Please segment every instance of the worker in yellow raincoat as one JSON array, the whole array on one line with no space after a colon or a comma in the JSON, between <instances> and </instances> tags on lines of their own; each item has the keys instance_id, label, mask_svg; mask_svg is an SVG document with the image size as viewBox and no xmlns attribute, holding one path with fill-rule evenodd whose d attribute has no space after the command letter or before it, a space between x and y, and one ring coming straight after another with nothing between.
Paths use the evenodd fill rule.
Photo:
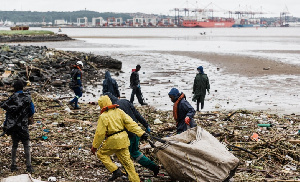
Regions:
<instances>
[{"instance_id":1,"label":"worker in yellow raincoat","mask_svg":"<svg viewBox=\"0 0 300 183\"><path fill-rule=\"evenodd\" d=\"M135 170L133 162L130 158L130 154L128 148L130 146L130 142L125 128L129 131L135 134L143 139L147 139L148 135L139 127L137 123L132 120L125 112L118 108L118 105L113 105L110 99L106 94L98 99L98 103L101 109L101 113L99 117L91 151L94 155L97 150L97 156L102 162L109 171L113 173L112 177L107 181L112 181L119 177L123 175L121 171L111 159L110 156L115 153L117 157L126 170L127 171L129 180L133 182L138 182L141 180Z\"/></svg>"}]
</instances>

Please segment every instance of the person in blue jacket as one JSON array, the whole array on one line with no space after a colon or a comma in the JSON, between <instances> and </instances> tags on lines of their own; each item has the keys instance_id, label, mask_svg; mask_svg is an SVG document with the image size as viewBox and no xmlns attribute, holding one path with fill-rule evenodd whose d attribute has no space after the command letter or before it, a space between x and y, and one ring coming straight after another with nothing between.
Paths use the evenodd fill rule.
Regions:
<instances>
[{"instance_id":1,"label":"person in blue jacket","mask_svg":"<svg viewBox=\"0 0 300 183\"><path fill-rule=\"evenodd\" d=\"M130 142L129 150L130 152L131 157L140 164L146 168L147 168L153 171L155 177L159 172L159 166L157 165L139 151L139 143L140 137L139 137L133 133L127 131ZM150 133L151 129L148 123L147 122L136 109L132 103L129 100L125 99L119 99L115 97L115 96L108 92L103 95L107 95L111 100L113 104L115 104L119 105L120 110L121 109L132 118L134 122L139 122L146 128L146 132Z\"/></svg>"},{"instance_id":2,"label":"person in blue jacket","mask_svg":"<svg viewBox=\"0 0 300 183\"><path fill-rule=\"evenodd\" d=\"M115 96L115 97L120 98L120 93L118 87L118 85L115 79L111 78L110 72L108 71L106 71L105 74L105 80L103 82L103 94L107 92L109 92Z\"/></svg>"},{"instance_id":3,"label":"person in blue jacket","mask_svg":"<svg viewBox=\"0 0 300 183\"><path fill-rule=\"evenodd\" d=\"M177 132L177 134L179 134L185 131L190 128L197 126L197 125L193 119L194 116L196 112L194 109L186 99L185 95L184 93L180 93L178 89L176 88L172 88L168 94L172 102L174 103L173 108L173 116L176 122Z\"/></svg>"},{"instance_id":4,"label":"person in blue jacket","mask_svg":"<svg viewBox=\"0 0 300 183\"><path fill-rule=\"evenodd\" d=\"M11 153L11 172L18 170L16 162L16 155L19 141L21 141L24 147L25 156L26 160L26 167L27 167L26 171L31 173L34 171L31 164L31 157L29 141L30 141L28 125L32 122L30 118L32 119L35 111L33 102L32 102L30 94L23 92L24 83L22 80L18 80L13 83L14 94L1 104L1 108L3 108L6 112L6 119L4 123L4 129L6 134L11 136L13 143Z\"/></svg>"},{"instance_id":5,"label":"person in blue jacket","mask_svg":"<svg viewBox=\"0 0 300 183\"><path fill-rule=\"evenodd\" d=\"M83 62L81 61L77 61L76 65L74 65L74 67L71 72L71 82L69 83L69 87L74 91L75 95L76 96L72 99L74 100L69 101L69 105L70 105L75 109L80 109L79 104L78 106L78 101L79 99L82 95L83 90L82 83L82 74Z\"/></svg>"}]
</instances>

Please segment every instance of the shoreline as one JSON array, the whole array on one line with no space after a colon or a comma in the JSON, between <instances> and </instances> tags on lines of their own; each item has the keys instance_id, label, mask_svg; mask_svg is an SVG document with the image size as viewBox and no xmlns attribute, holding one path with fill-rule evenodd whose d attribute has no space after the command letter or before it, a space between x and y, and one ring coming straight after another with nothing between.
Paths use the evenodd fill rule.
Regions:
<instances>
[{"instance_id":1,"label":"shoreline","mask_svg":"<svg viewBox=\"0 0 300 183\"><path fill-rule=\"evenodd\" d=\"M166 53L174 55L185 56L202 60L213 64L222 70L223 72L231 74L237 74L242 76L251 77L257 77L269 75L300 75L300 66L285 63L265 58L261 58L250 56L246 56L234 54L221 54L217 53L199 52L189 51L191 52L181 51L159 51L159 53ZM292 50L289 52L288 50L287 53L293 52Z\"/></svg>"}]
</instances>

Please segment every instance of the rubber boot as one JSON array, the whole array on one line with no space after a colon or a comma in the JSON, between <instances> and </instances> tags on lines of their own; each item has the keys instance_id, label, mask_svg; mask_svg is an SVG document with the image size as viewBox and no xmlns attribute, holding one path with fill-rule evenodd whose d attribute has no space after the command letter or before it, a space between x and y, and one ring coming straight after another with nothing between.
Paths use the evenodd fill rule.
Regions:
<instances>
[{"instance_id":1,"label":"rubber boot","mask_svg":"<svg viewBox=\"0 0 300 183\"><path fill-rule=\"evenodd\" d=\"M12 172L14 172L20 169L16 166L18 165L11 165L11 169L10 167L11 171Z\"/></svg>"},{"instance_id":2,"label":"rubber boot","mask_svg":"<svg viewBox=\"0 0 300 183\"><path fill-rule=\"evenodd\" d=\"M33 173L34 171L34 170L31 165L29 167L28 165L26 171L30 173Z\"/></svg>"},{"instance_id":3,"label":"rubber boot","mask_svg":"<svg viewBox=\"0 0 300 183\"><path fill-rule=\"evenodd\" d=\"M74 102L70 101L68 103L74 110L75 106Z\"/></svg>"},{"instance_id":4,"label":"rubber boot","mask_svg":"<svg viewBox=\"0 0 300 183\"><path fill-rule=\"evenodd\" d=\"M112 177L108 179L109 182L113 181L119 177L120 177L124 174L122 172L118 167L118 169L114 171Z\"/></svg>"},{"instance_id":5,"label":"rubber boot","mask_svg":"<svg viewBox=\"0 0 300 183\"><path fill-rule=\"evenodd\" d=\"M159 166L157 166L153 169L153 173L155 177L158 175L159 171Z\"/></svg>"}]
</instances>

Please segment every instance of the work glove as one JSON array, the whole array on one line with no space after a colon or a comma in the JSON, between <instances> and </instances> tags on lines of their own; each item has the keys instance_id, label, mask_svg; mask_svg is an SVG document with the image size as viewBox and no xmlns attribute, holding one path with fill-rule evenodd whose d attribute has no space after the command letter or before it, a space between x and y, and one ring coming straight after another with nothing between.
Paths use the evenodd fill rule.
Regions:
<instances>
[{"instance_id":1,"label":"work glove","mask_svg":"<svg viewBox=\"0 0 300 183\"><path fill-rule=\"evenodd\" d=\"M185 123L188 125L190 125L190 123L191 119L187 116L185 119Z\"/></svg>"},{"instance_id":2,"label":"work glove","mask_svg":"<svg viewBox=\"0 0 300 183\"><path fill-rule=\"evenodd\" d=\"M149 135L146 133L145 133L140 137L142 141L143 140L147 140L147 139Z\"/></svg>"},{"instance_id":3,"label":"work glove","mask_svg":"<svg viewBox=\"0 0 300 183\"><path fill-rule=\"evenodd\" d=\"M208 96L210 93L210 91L208 91Z\"/></svg>"},{"instance_id":4,"label":"work glove","mask_svg":"<svg viewBox=\"0 0 300 183\"><path fill-rule=\"evenodd\" d=\"M146 130L149 134L151 132L151 128L148 126L146 129Z\"/></svg>"},{"instance_id":5,"label":"work glove","mask_svg":"<svg viewBox=\"0 0 300 183\"><path fill-rule=\"evenodd\" d=\"M140 88L140 84L138 84L137 87Z\"/></svg>"},{"instance_id":6,"label":"work glove","mask_svg":"<svg viewBox=\"0 0 300 183\"><path fill-rule=\"evenodd\" d=\"M91 151L94 156L95 154L95 153L97 150L97 148L94 148L92 145Z\"/></svg>"}]
</instances>

